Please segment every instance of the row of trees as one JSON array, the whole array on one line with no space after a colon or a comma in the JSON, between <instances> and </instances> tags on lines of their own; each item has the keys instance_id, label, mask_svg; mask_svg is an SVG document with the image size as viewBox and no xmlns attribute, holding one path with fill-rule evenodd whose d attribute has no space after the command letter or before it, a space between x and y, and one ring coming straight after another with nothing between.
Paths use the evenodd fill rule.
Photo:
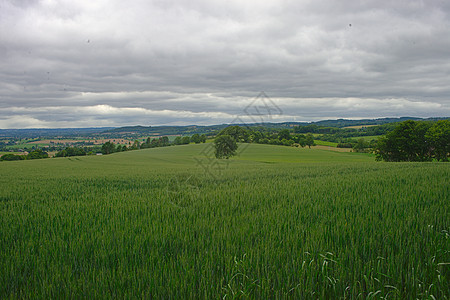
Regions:
<instances>
[{"instance_id":1,"label":"row of trees","mask_svg":"<svg viewBox=\"0 0 450 300\"><path fill-rule=\"evenodd\" d=\"M38 159L49 158L48 153L45 152L40 149L36 149L36 150L30 152L26 155L16 155L11 153L5 154L4 155L0 157L0 161L7 161L26 160Z\"/></svg>"},{"instance_id":2,"label":"row of trees","mask_svg":"<svg viewBox=\"0 0 450 300\"><path fill-rule=\"evenodd\" d=\"M87 154L86 150L82 148L76 147L68 147L65 149L60 151L55 154L55 157L64 157L81 156L86 156Z\"/></svg>"},{"instance_id":3,"label":"row of trees","mask_svg":"<svg viewBox=\"0 0 450 300\"><path fill-rule=\"evenodd\" d=\"M294 126L293 130L295 134L296 133L313 133L322 134L321 139L322 140L334 142L340 142L344 138L364 136L384 135L395 128L396 123L381 124L383 125L372 126L357 128L344 128L330 127L320 126L315 124L300 126Z\"/></svg>"},{"instance_id":4,"label":"row of trees","mask_svg":"<svg viewBox=\"0 0 450 300\"><path fill-rule=\"evenodd\" d=\"M386 136L379 139L375 151L377 160L381 160L394 162L405 161L431 161L434 159L438 161L448 161L450 150L450 120L442 120L433 123L424 121L405 121L398 124L393 131L389 132Z\"/></svg>"},{"instance_id":5,"label":"row of trees","mask_svg":"<svg viewBox=\"0 0 450 300\"><path fill-rule=\"evenodd\" d=\"M302 147L308 146L310 147L314 145L314 139L311 133L305 134L293 134L287 129L283 129L279 132L265 131L260 129L246 128L238 126L229 126L221 131L217 136L224 135L228 135L233 138L236 142L255 143L262 144L283 145L288 146L299 145Z\"/></svg>"},{"instance_id":6,"label":"row of trees","mask_svg":"<svg viewBox=\"0 0 450 300\"><path fill-rule=\"evenodd\" d=\"M303 147L308 146L310 147L314 145L314 140L311 132L305 135L301 134L295 134L291 135L291 133L288 129L284 129L278 132L270 132L255 130L248 128L247 129L239 126L229 126L221 131L216 137L214 141L215 153L216 158L223 158L227 159L235 155L238 147L237 143L240 142L266 144L291 146L295 145L299 145Z\"/></svg>"},{"instance_id":7,"label":"row of trees","mask_svg":"<svg viewBox=\"0 0 450 300\"><path fill-rule=\"evenodd\" d=\"M176 137L173 143L175 145L179 145L188 144L192 142L193 143L199 144L200 143L205 143L207 138L205 134L199 135L200 134L195 134L190 137L188 136L180 137Z\"/></svg>"},{"instance_id":8,"label":"row of trees","mask_svg":"<svg viewBox=\"0 0 450 300\"><path fill-rule=\"evenodd\" d=\"M174 145L181 145L193 143L206 143L206 135L193 134L192 136L176 137L172 143L170 142L168 137L164 136L157 138L151 139L149 136L145 142L141 143L136 139L133 144L129 144L129 146L123 145L116 145L111 142L107 142L102 145L102 154L109 154L117 152L150 148L163 147Z\"/></svg>"}]
</instances>

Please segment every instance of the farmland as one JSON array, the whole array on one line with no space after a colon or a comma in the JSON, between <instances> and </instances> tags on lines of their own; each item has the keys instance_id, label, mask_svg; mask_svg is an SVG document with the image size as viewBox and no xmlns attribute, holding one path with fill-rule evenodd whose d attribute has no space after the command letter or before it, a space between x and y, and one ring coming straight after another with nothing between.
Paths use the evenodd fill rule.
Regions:
<instances>
[{"instance_id":1,"label":"farmland","mask_svg":"<svg viewBox=\"0 0 450 300\"><path fill-rule=\"evenodd\" d=\"M238 156L219 165L201 154L211 144L198 144L124 152L103 156L92 156L0 163L0 298L128 298L132 297L225 299L243 296L253 298L428 298L445 299L450 297L449 285L450 241L449 165L444 163L375 163L373 155L362 153L345 153L316 149L251 144Z\"/></svg>"}]
</instances>

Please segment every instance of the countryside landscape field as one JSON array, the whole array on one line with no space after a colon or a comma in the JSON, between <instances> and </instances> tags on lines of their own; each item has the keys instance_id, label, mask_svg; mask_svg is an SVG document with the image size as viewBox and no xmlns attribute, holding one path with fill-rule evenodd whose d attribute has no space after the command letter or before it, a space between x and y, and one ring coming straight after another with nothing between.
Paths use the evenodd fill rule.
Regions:
<instances>
[{"instance_id":1,"label":"countryside landscape field","mask_svg":"<svg viewBox=\"0 0 450 300\"><path fill-rule=\"evenodd\" d=\"M435 162L414 162L396 163L376 162L373 154L255 144L240 144L241 155L220 162L219 166L203 154L209 143L115 153L108 155L2 162L0 170L0 298L83 298L232 299L236 298L421 299L448 299L450 295L450 245L449 164Z\"/></svg>"}]
</instances>

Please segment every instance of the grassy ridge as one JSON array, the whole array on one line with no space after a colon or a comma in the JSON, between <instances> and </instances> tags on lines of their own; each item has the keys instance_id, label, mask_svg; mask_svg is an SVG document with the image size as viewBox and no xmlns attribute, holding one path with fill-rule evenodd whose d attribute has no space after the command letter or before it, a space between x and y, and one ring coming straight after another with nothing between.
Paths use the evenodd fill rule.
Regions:
<instances>
[{"instance_id":1,"label":"grassy ridge","mask_svg":"<svg viewBox=\"0 0 450 300\"><path fill-rule=\"evenodd\" d=\"M375 163L370 155L252 144L213 178L197 166L193 157L209 162L199 153L208 145L188 145L113 154L109 156L70 158L0 163L0 298L103 297L203 298L214 299L225 296L329 298L352 297L426 298L432 295L437 299L449 297L449 226L449 165L430 163Z\"/></svg>"}]
</instances>

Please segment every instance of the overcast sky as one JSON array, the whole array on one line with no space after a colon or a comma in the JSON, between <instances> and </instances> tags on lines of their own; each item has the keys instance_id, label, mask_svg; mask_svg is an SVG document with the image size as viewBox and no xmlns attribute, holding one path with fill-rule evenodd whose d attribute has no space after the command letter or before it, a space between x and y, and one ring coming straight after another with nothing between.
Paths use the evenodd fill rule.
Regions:
<instances>
[{"instance_id":1,"label":"overcast sky","mask_svg":"<svg viewBox=\"0 0 450 300\"><path fill-rule=\"evenodd\" d=\"M231 123L238 115L246 122L245 109L249 104L259 108L264 104L254 100L262 90L271 99L272 115L263 121L312 121L324 119L414 116L419 117L450 116L450 0L341 1L223 0L134 0L88 0L66 1L0 0L0 128L23 128L90 127L136 125L174 125Z\"/></svg>"}]
</instances>

